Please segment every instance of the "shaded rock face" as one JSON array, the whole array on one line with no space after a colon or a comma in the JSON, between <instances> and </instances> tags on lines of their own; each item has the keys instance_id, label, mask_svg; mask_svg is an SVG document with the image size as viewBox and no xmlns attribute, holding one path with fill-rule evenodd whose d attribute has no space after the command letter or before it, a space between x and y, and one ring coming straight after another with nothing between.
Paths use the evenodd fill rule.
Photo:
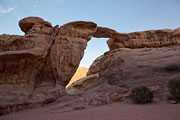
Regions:
<instances>
[{"instance_id":1,"label":"shaded rock face","mask_svg":"<svg viewBox=\"0 0 180 120\"><path fill-rule=\"evenodd\" d=\"M102 37L111 39L107 41L110 51L106 52L95 60L90 67L86 77L79 80L74 83L70 88L70 90L74 91L76 97L71 98L71 101L65 100L74 107L78 100L77 96L81 96L81 106L92 105L96 106L101 105L108 104L119 101L129 101L128 97L130 93L131 89L139 86L144 85L150 88L154 93L154 101L166 101L169 94L167 84L169 80L180 78L180 63L179 61L180 57L179 34L179 28L174 30L159 30L140 32L128 33L130 34L119 33L111 29L102 27L98 27L97 31L92 35L98 38ZM92 84L83 84L87 81L94 75L98 75L98 77L94 78ZM75 87L78 86L78 89Z\"/></svg>"},{"instance_id":2,"label":"shaded rock face","mask_svg":"<svg viewBox=\"0 0 180 120\"><path fill-rule=\"evenodd\" d=\"M169 80L174 79L180 78L180 61L179 63L180 55L180 46L170 46L172 47L151 48L133 49L125 48L121 48L117 49L107 52L103 55L95 60L94 62L89 69L87 76L94 74L99 74L99 78L95 80L94 86L90 87L93 88L99 86L107 85L107 84L113 87L113 86L117 86L120 88L125 88L129 90L129 92L132 88L137 87L141 85L145 85L149 87L154 91L154 87L159 89L155 89L155 97L160 100L166 100L168 96L167 83ZM100 90L105 87L102 87Z\"/></svg>"},{"instance_id":3,"label":"shaded rock face","mask_svg":"<svg viewBox=\"0 0 180 120\"><path fill-rule=\"evenodd\" d=\"M73 75L79 65L80 61L84 54L84 49L86 48L87 42L91 39L92 35L97 29L97 25L92 22L79 21L66 24L60 27L58 25L54 27L49 22L45 21L41 18L35 17L28 17L19 21L19 25L22 31L25 32L25 36L11 35L0 35L0 103L2 104L14 102L24 102L31 101L29 102L42 101L51 98L56 98L65 94L65 87Z\"/></svg>"},{"instance_id":4,"label":"shaded rock face","mask_svg":"<svg viewBox=\"0 0 180 120\"><path fill-rule=\"evenodd\" d=\"M179 60L180 50L179 44L178 33L179 29L171 30L163 30L149 31L125 34L123 33L119 33L111 29L102 27L98 27L96 32L93 35L94 37L101 38L101 37L114 39L118 39L118 43L112 41L112 45L116 44L118 45L114 47L109 45L110 50L102 55L96 59L90 67L86 77L80 79L72 84L67 91L69 91L69 94L75 94L75 97L71 97L71 100L66 99L67 104L72 106L76 106L77 101L79 101L79 96L81 96L81 105L79 106L93 105L97 106L107 104L118 101L128 101L128 96L132 88L137 87L143 85L148 86L155 94L155 101L167 100L168 95L167 82L172 79L180 78L180 64ZM151 33L148 38L146 33ZM131 44L134 42L138 43L135 45ZM122 39L128 36L128 39ZM162 40L162 44L158 43ZM131 39L132 37L137 39ZM91 84L85 84L89 82ZM63 105L66 106L65 102Z\"/></svg>"},{"instance_id":5,"label":"shaded rock face","mask_svg":"<svg viewBox=\"0 0 180 120\"><path fill-rule=\"evenodd\" d=\"M82 22L73 22L65 25L60 28L60 32L57 35L51 49L49 60L51 64L54 75L56 77L57 83L58 84L63 85L61 84L65 83L63 86L67 85L70 80L78 67L81 60L84 54L84 51L87 45L88 40L90 40L95 30L96 32L96 24L91 22L86 22L80 21Z\"/></svg>"},{"instance_id":6,"label":"shaded rock face","mask_svg":"<svg viewBox=\"0 0 180 120\"><path fill-rule=\"evenodd\" d=\"M167 98L169 95L167 84L169 80L180 78L180 61L179 63L180 55L180 46L176 45L175 46L154 48L144 48L138 49L124 48L120 48L106 52L95 60L90 67L87 76L75 82L69 89L74 96L70 96L70 99L65 97L60 98L58 102L61 102L60 107L62 110L68 106L74 107L81 106L79 107L96 106L110 104L114 102L120 101L131 102L129 99L129 95L132 89L140 86L144 85L154 92L154 102L167 101ZM94 81L89 84L83 84L89 81L89 80ZM98 77L91 79L94 75L98 75ZM62 104L63 99L65 99Z\"/></svg>"}]
</instances>

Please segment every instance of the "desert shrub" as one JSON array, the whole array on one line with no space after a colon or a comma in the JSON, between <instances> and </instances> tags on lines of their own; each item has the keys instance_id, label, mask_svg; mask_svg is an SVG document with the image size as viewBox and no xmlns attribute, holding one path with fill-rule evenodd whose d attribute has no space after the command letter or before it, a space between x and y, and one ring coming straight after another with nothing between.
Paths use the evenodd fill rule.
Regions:
<instances>
[{"instance_id":1,"label":"desert shrub","mask_svg":"<svg viewBox=\"0 0 180 120\"><path fill-rule=\"evenodd\" d=\"M0 116L4 115L3 114L2 110L1 112L0 110Z\"/></svg>"},{"instance_id":2,"label":"desert shrub","mask_svg":"<svg viewBox=\"0 0 180 120\"><path fill-rule=\"evenodd\" d=\"M180 102L180 79L176 79L174 80L170 80L168 83L168 85L169 91L172 96L173 100L177 100L175 101Z\"/></svg>"},{"instance_id":3,"label":"desert shrub","mask_svg":"<svg viewBox=\"0 0 180 120\"><path fill-rule=\"evenodd\" d=\"M175 65L169 65L164 69L168 72L175 72L179 70L179 68Z\"/></svg>"},{"instance_id":4,"label":"desert shrub","mask_svg":"<svg viewBox=\"0 0 180 120\"><path fill-rule=\"evenodd\" d=\"M170 95L166 98L169 100L173 100L174 99L172 95Z\"/></svg>"},{"instance_id":5,"label":"desert shrub","mask_svg":"<svg viewBox=\"0 0 180 120\"><path fill-rule=\"evenodd\" d=\"M130 97L130 98L134 103L143 104L152 102L153 97L153 93L150 89L145 86L142 86L135 88L131 90Z\"/></svg>"}]
</instances>

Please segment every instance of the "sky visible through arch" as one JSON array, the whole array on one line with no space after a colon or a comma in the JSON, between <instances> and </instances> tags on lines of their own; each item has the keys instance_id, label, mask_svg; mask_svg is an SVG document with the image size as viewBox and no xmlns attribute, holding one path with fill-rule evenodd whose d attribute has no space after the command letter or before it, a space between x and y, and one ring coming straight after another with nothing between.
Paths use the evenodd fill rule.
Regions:
<instances>
[{"instance_id":1,"label":"sky visible through arch","mask_svg":"<svg viewBox=\"0 0 180 120\"><path fill-rule=\"evenodd\" d=\"M54 25L62 25L68 22L81 20L88 21L92 21L96 23L100 26L108 27L114 29L119 32L125 33L130 32L147 30L156 29L163 29L167 28L174 29L180 26L180 0L0 0L0 34L14 34L23 35L24 33L19 29L18 25L18 21L23 18L29 16L36 16L41 17L47 21L51 22ZM108 50L106 42L107 39L100 39L94 38L89 42L85 51L85 55L80 65L82 67L89 67L94 60Z\"/></svg>"}]
</instances>

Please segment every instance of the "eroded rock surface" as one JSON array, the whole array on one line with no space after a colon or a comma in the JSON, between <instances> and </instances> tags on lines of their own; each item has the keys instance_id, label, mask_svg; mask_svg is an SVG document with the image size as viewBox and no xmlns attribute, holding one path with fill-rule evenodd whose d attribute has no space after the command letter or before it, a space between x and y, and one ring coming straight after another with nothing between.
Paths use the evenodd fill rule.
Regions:
<instances>
[{"instance_id":1,"label":"eroded rock surface","mask_svg":"<svg viewBox=\"0 0 180 120\"><path fill-rule=\"evenodd\" d=\"M178 28L174 30L169 29L155 30L143 31L139 32L125 33L119 33L116 31L108 28L102 27L98 27L96 32L92 35L95 37L100 38L110 38L107 42L108 45L110 50L113 50L119 48L133 48L131 49L140 48L146 48L161 47L175 45L179 45L180 43L180 28Z\"/></svg>"},{"instance_id":2,"label":"eroded rock surface","mask_svg":"<svg viewBox=\"0 0 180 120\"><path fill-rule=\"evenodd\" d=\"M143 48L139 49L123 48L119 48L105 53L96 59L90 67L86 77L81 79L70 86L70 90L74 91L75 95L69 98L65 97L59 100L60 103L64 99L64 103L62 103L60 108L65 109L63 108L82 107L86 107L90 105L97 106L101 105L108 104L119 101L132 102L128 99L131 89L139 86L144 85L150 88L154 93L154 102L168 101L166 100L169 95L167 84L169 80L176 79L180 78L180 61L179 63L180 55L180 46L176 45L177 46L154 48ZM93 75L97 75L99 76L94 78L90 84L85 84Z\"/></svg>"},{"instance_id":3,"label":"eroded rock surface","mask_svg":"<svg viewBox=\"0 0 180 120\"><path fill-rule=\"evenodd\" d=\"M164 30L154 30L139 32L135 32L127 34L119 34L118 37L115 37L108 40L107 42L110 49L111 50L119 48L145 48L162 47L166 46L179 45L180 43L180 39L179 35L178 30L162 29Z\"/></svg>"},{"instance_id":4,"label":"eroded rock surface","mask_svg":"<svg viewBox=\"0 0 180 120\"><path fill-rule=\"evenodd\" d=\"M13 104L28 102L35 102L44 101L48 99L55 99L66 94L64 89L78 67L81 60L84 54L84 49L86 48L88 40L90 40L93 34L97 29L97 25L92 22L79 21L66 24L60 27L57 25L53 27L49 22L45 21L41 18L35 17L28 17L20 20L19 25L21 29L25 34L24 36L14 35L0 35L0 99L0 105Z\"/></svg>"},{"instance_id":5,"label":"eroded rock surface","mask_svg":"<svg viewBox=\"0 0 180 120\"><path fill-rule=\"evenodd\" d=\"M74 94L74 96L64 97L59 99L59 102L63 102L60 107L62 110L68 108L68 109L79 108L84 108L90 105L96 106L113 103L114 102L121 101L132 102L128 99L131 89L139 86L144 85L150 88L154 93L154 102L167 101L167 98L169 95L167 84L169 80L174 79L180 78L180 64L179 60L180 53L179 38L178 40L179 32L178 34L179 29L171 30L161 30L149 31L152 36L147 37L146 32L128 33L130 34L119 33L113 30L106 28L102 27L98 27L97 31L92 36L99 38L101 37L115 39L119 39L116 47L110 46L110 51L106 52L102 55L96 59L90 67L86 77L80 79L71 85L69 89L70 94ZM136 46L133 46L133 40L138 43ZM113 46L116 42L110 40ZM86 81L91 81L90 84L86 84ZM133 35L136 39L130 39ZM98 75L98 77L91 77L95 75ZM127 37L128 35L129 39L123 39ZM163 41L161 45L158 42ZM168 34L163 34L164 31Z\"/></svg>"},{"instance_id":6,"label":"eroded rock surface","mask_svg":"<svg viewBox=\"0 0 180 120\"><path fill-rule=\"evenodd\" d=\"M80 79L74 82L69 86L66 88L67 93L71 95L78 93L85 90L87 88L89 87L87 86L91 86L99 76L99 74L92 74L88 76Z\"/></svg>"},{"instance_id":7,"label":"eroded rock surface","mask_svg":"<svg viewBox=\"0 0 180 120\"><path fill-rule=\"evenodd\" d=\"M118 86L122 88L126 88L130 90L135 87L142 85L145 85L149 87L154 91L155 89L155 97L160 100L167 100L168 93L167 86L167 82L170 80L180 78L180 61L179 63L180 55L180 46L170 46L172 47L151 48L133 49L125 48L121 48L110 51L106 53L100 57L96 59L89 69L87 76L93 74L98 74L101 76L95 81L94 86L102 85L103 84L107 84L113 86ZM159 88L157 89L154 88Z\"/></svg>"},{"instance_id":8,"label":"eroded rock surface","mask_svg":"<svg viewBox=\"0 0 180 120\"><path fill-rule=\"evenodd\" d=\"M180 45L180 28L173 30L167 29L128 33L119 33L111 29L103 27L98 27L94 22L79 21L68 23L62 26L52 26L49 22L37 17L28 17L20 20L19 25L25 36L0 34L0 112L3 111L7 113L15 109L17 110L25 108L30 108L51 102L58 98L60 104L59 108L65 108L69 106L76 108L73 109L78 109L88 105L93 105L97 106L123 100L127 98L130 90L135 87L141 85L146 85L155 92L155 98L158 100L165 100L168 94L167 87L167 82L171 79L180 78ZM65 87L68 83L77 69L82 58L88 41L93 37L102 38L110 38L107 42L110 50L99 57L94 61L89 70L86 77L78 81L71 86L71 90L75 93L81 91L81 92L73 96L65 95Z\"/></svg>"}]
</instances>

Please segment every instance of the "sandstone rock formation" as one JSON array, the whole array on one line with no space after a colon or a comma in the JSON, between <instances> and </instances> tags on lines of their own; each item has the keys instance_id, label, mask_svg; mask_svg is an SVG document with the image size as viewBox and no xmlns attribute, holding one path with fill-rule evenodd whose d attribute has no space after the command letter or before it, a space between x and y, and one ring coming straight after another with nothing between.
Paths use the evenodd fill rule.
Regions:
<instances>
[{"instance_id":1,"label":"sandstone rock formation","mask_svg":"<svg viewBox=\"0 0 180 120\"><path fill-rule=\"evenodd\" d=\"M148 47L146 48L161 47L174 45L178 45L180 44L180 40L179 33L177 31L179 30L173 30L175 31L168 29L164 29L162 30L154 30L139 32L135 32L127 34L119 34L118 37L115 37L108 40L107 42L110 49L111 50L119 48L143 48Z\"/></svg>"},{"instance_id":2,"label":"sandstone rock formation","mask_svg":"<svg viewBox=\"0 0 180 120\"><path fill-rule=\"evenodd\" d=\"M132 88L137 87L143 85L148 86L154 93L154 100L159 102L160 101L166 101L169 94L167 84L169 80L174 79L180 78L180 61L179 63L180 55L180 46L170 46L172 47L150 48L133 49L127 48L121 48L110 51L105 53L101 56L96 59L90 67L86 77L81 79L70 86L71 93L77 97L72 97L71 100L66 99L67 104L63 105L71 104L74 108L76 106L75 104L80 99L76 96L80 96L81 105L79 106L95 105L95 106L107 104L118 101L128 101L128 96ZM94 75L99 75L89 84L83 84L88 82L89 78Z\"/></svg>"},{"instance_id":3,"label":"sandstone rock formation","mask_svg":"<svg viewBox=\"0 0 180 120\"><path fill-rule=\"evenodd\" d=\"M66 24L60 27L57 24L54 28L49 22L45 21L41 18L35 17L28 17L19 21L19 25L21 29L25 34L24 36L14 35L0 35L0 99L0 105L4 105L6 104L13 103L30 102L43 101L50 98L56 98L65 94L65 87L68 83L71 78L78 67L81 59L82 59L88 40L90 40L93 34L97 29L97 25L92 22L79 21Z\"/></svg>"},{"instance_id":4,"label":"sandstone rock formation","mask_svg":"<svg viewBox=\"0 0 180 120\"><path fill-rule=\"evenodd\" d=\"M48 27L52 27L51 23L48 22L43 20L42 18L36 17L27 17L29 18L25 18L19 21L19 25L22 31L26 33L31 29L32 29L35 24L36 24L39 25L37 24L42 25Z\"/></svg>"},{"instance_id":5,"label":"sandstone rock formation","mask_svg":"<svg viewBox=\"0 0 180 120\"><path fill-rule=\"evenodd\" d=\"M180 56L180 46L171 46L173 47L151 48L133 49L125 48L121 48L110 51L106 53L96 60L95 61L90 67L88 72L87 77L92 74L99 73L100 76L98 80L104 83L106 83L113 86L113 85L130 89L137 86L142 85L149 85L150 87L155 86L159 86L161 90L165 92L167 89L166 84L167 86L167 81L172 79L179 78L180 76L180 61L178 60Z\"/></svg>"},{"instance_id":6,"label":"sandstone rock formation","mask_svg":"<svg viewBox=\"0 0 180 120\"><path fill-rule=\"evenodd\" d=\"M94 34L95 37L107 37L112 38L108 42L110 50L102 55L96 59L90 67L86 77L81 79L73 84L70 88L75 91L75 93L81 92L83 90L87 91L85 93L89 95L93 94L95 92L97 96L104 96L105 93L110 94L116 94L121 100L126 98L132 88L142 85L148 86L151 90L155 92L155 100L167 100L168 94L167 86L167 82L172 79L180 78L180 61L179 63L180 55L180 48L179 44L180 40L179 35L179 28L172 30L158 30L141 32L137 32L126 34L117 33L116 31L106 28L98 27L98 30ZM95 79L93 79L94 83L92 83L86 86L83 84L92 75L100 75ZM127 34L128 38L126 41L123 41L122 36ZM77 84L80 89L75 89ZM99 99L100 101L105 100L107 104L107 100L103 99ZM119 41L112 41L116 38ZM134 42L138 43L134 47ZM131 39L133 35L134 39ZM108 99L111 99L110 95ZM148 37L146 36L150 33ZM158 44L161 42L163 44ZM110 42L112 42L110 46Z\"/></svg>"},{"instance_id":7,"label":"sandstone rock formation","mask_svg":"<svg viewBox=\"0 0 180 120\"><path fill-rule=\"evenodd\" d=\"M180 45L180 28L173 30L168 29L158 30L153 30L141 32L125 33L119 33L111 29L103 27L98 27L95 23L91 22L81 21L71 22L61 26L52 26L49 22L37 17L28 17L19 21L19 25L25 36L0 34L0 110L10 111L9 108L14 109L14 104L16 109L22 109L25 104L25 106L29 105L32 107L36 106L36 103L41 104L48 103L57 98L58 98L61 103L63 100L62 106L77 105L78 101L83 105L102 105L125 99L128 95L129 91L133 88L140 85L146 85L154 91L157 99L164 101L168 94L166 85L168 80L180 77ZM93 37L101 38L110 38L107 42L110 50L103 55L97 58L91 66L87 74L87 77L83 78L71 86L71 91L78 92L79 90L84 91L73 96L64 95L66 94L65 87L68 83L77 69L82 58L88 41Z\"/></svg>"},{"instance_id":8,"label":"sandstone rock formation","mask_svg":"<svg viewBox=\"0 0 180 120\"><path fill-rule=\"evenodd\" d=\"M107 42L110 50L116 49L119 48L143 48L148 47L146 48L161 47L175 45L179 45L180 43L180 36L179 38L180 32L180 28L178 28L174 30L169 29L155 30L144 31L140 32L124 33L119 33L114 30L108 28L102 27L98 27L96 32L92 35L95 37L100 38L110 38Z\"/></svg>"},{"instance_id":9,"label":"sandstone rock formation","mask_svg":"<svg viewBox=\"0 0 180 120\"><path fill-rule=\"evenodd\" d=\"M92 74L88 76L80 79L74 82L68 87L66 89L67 93L71 95L71 94L75 94L76 93L81 92L87 88L89 87L87 86L91 86L99 76L99 74Z\"/></svg>"}]
</instances>

